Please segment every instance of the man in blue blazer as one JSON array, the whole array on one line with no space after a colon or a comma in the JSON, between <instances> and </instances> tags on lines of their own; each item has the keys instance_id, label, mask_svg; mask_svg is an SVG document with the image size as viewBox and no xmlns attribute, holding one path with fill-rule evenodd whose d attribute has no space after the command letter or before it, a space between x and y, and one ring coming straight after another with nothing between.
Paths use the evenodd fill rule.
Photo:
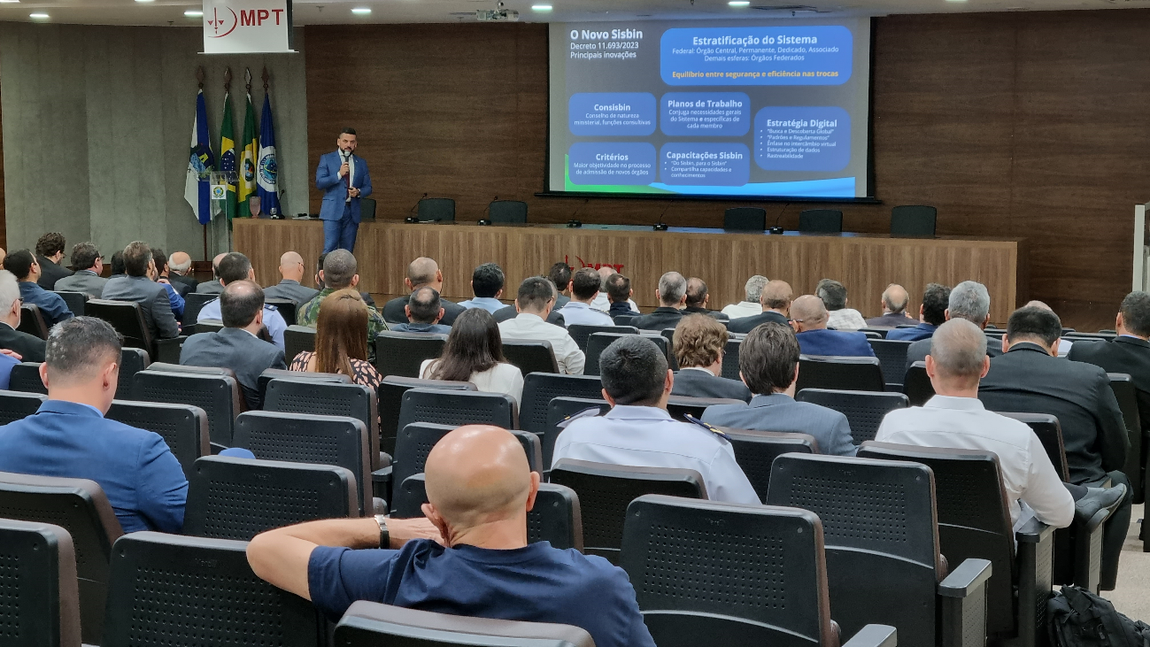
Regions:
<instances>
[{"instance_id":1,"label":"man in blue blazer","mask_svg":"<svg viewBox=\"0 0 1150 647\"><path fill-rule=\"evenodd\" d=\"M702 418L703 422L722 427L765 431L809 434L816 439L819 454L853 456L857 450L845 414L811 403L797 402L794 397L799 368L800 349L796 336L788 326L773 321L759 325L741 343L739 359L741 378L754 395L749 404L714 405L706 409Z\"/></svg>"},{"instance_id":2,"label":"man in blue blazer","mask_svg":"<svg viewBox=\"0 0 1150 647\"><path fill-rule=\"evenodd\" d=\"M182 530L188 485L181 466L160 435L104 418L117 390L121 349L120 337L109 323L90 317L76 317L53 326L46 344L46 362L40 365L40 375L48 390L48 398L35 414L0 427L0 471L46 476L89 479L102 487L125 533L150 529L174 534Z\"/></svg>"},{"instance_id":3,"label":"man in blue blazer","mask_svg":"<svg viewBox=\"0 0 1150 647\"><path fill-rule=\"evenodd\" d=\"M830 330L826 328L829 314L820 298L813 295L804 295L794 300L790 310L792 327L797 334L797 338L802 354L818 356L859 356L874 357L873 351L864 333L854 331L844 331Z\"/></svg>"},{"instance_id":4,"label":"man in blue blazer","mask_svg":"<svg viewBox=\"0 0 1150 647\"><path fill-rule=\"evenodd\" d=\"M338 248L353 251L361 215L360 198L369 196L372 192L372 186L366 162L353 154L357 147L356 130L345 127L337 140L338 150L321 156L316 175L316 188L324 192L319 218L323 221L325 242L323 254Z\"/></svg>"}]
</instances>

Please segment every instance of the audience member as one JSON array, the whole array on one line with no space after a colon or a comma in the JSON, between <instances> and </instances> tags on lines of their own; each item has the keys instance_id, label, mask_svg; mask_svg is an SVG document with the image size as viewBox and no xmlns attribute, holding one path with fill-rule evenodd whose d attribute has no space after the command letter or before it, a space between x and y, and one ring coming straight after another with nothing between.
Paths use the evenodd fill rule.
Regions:
<instances>
[{"instance_id":1,"label":"audience member","mask_svg":"<svg viewBox=\"0 0 1150 647\"><path fill-rule=\"evenodd\" d=\"M190 286L183 282L174 279L175 274L171 270L169 258L161 248L152 247L152 251L154 260L156 264L158 275L157 281L163 283L170 285L174 291L182 300L191 290ZM177 313L178 319L181 315ZM181 313L183 308L181 303Z\"/></svg>"},{"instance_id":2,"label":"audience member","mask_svg":"<svg viewBox=\"0 0 1150 647\"><path fill-rule=\"evenodd\" d=\"M813 295L803 295L794 300L790 308L791 318L790 325L794 329L802 354L817 356L860 356L873 357L874 353L865 335L857 331L840 331L827 329L828 314L821 299Z\"/></svg>"},{"instance_id":3,"label":"audience member","mask_svg":"<svg viewBox=\"0 0 1150 647\"><path fill-rule=\"evenodd\" d=\"M761 314L729 320L728 332L746 334L763 323L772 322L789 325L788 320L793 294L791 286L783 280L772 280L760 289Z\"/></svg>"},{"instance_id":4,"label":"audience member","mask_svg":"<svg viewBox=\"0 0 1150 647\"><path fill-rule=\"evenodd\" d=\"M640 329L655 330L661 330L675 327L684 315L682 310L685 306L687 281L680 273L672 271L663 274L660 278L656 294L657 299L661 305L649 314L634 318L630 324Z\"/></svg>"},{"instance_id":5,"label":"audience member","mask_svg":"<svg viewBox=\"0 0 1150 647\"><path fill-rule=\"evenodd\" d=\"M38 285L46 290L55 290L55 284L61 278L71 276L72 272L58 264L63 259L66 246L66 240L62 234L53 232L43 234L36 242L36 259L41 269L41 274L37 281Z\"/></svg>"},{"instance_id":6,"label":"audience member","mask_svg":"<svg viewBox=\"0 0 1150 647\"><path fill-rule=\"evenodd\" d=\"M29 250L18 250L7 255L3 262L4 269L12 273L19 283L20 297L24 305L36 305L48 327L71 318L73 314L59 295L44 289L37 282L41 274L41 267Z\"/></svg>"},{"instance_id":7,"label":"audience member","mask_svg":"<svg viewBox=\"0 0 1150 647\"><path fill-rule=\"evenodd\" d=\"M71 263L74 273L68 276L57 279L55 291L71 291L84 293L95 299L101 298L103 288L108 280L101 277L103 265L100 253L92 242L84 242L75 245L72 250Z\"/></svg>"},{"instance_id":8,"label":"audience member","mask_svg":"<svg viewBox=\"0 0 1150 647\"><path fill-rule=\"evenodd\" d=\"M462 314L452 328L440 357L433 360L426 360L421 364L420 375L422 379L472 382L479 391L505 394L512 397L517 405L522 401L523 377L519 368L507 362L503 356L500 329L491 315L481 308L473 308Z\"/></svg>"},{"instance_id":9,"label":"audience member","mask_svg":"<svg viewBox=\"0 0 1150 647\"><path fill-rule=\"evenodd\" d=\"M1064 338L1060 336L1059 343L1057 346L1057 357L1067 357L1072 349L1073 345L1071 340ZM1033 300L1026 304L1027 307L1034 306L1053 313L1053 309L1047 304L1041 301Z\"/></svg>"},{"instance_id":10,"label":"audience member","mask_svg":"<svg viewBox=\"0 0 1150 647\"><path fill-rule=\"evenodd\" d=\"M592 309L590 305L599 294L601 282L598 272L591 268L581 268L569 280L571 296L566 305L561 308L564 319L566 325L614 326L614 322L610 316L604 312Z\"/></svg>"},{"instance_id":11,"label":"audience member","mask_svg":"<svg viewBox=\"0 0 1150 647\"><path fill-rule=\"evenodd\" d=\"M820 453L836 455L853 456L856 452L847 418L842 413L813 403L797 402L794 398L799 369L800 348L795 333L785 324L770 322L761 325L750 332L741 344L739 358L740 374L744 382L754 395L749 404L715 405L706 409L702 419L705 423L733 428L808 434L816 439Z\"/></svg>"},{"instance_id":12,"label":"audience member","mask_svg":"<svg viewBox=\"0 0 1150 647\"><path fill-rule=\"evenodd\" d=\"M561 261L552 265L548 272L547 278L551 280L556 286L558 291L554 310L560 310L571 300L573 273L573 268L567 265L566 261ZM595 280L599 280L598 273Z\"/></svg>"},{"instance_id":13,"label":"audience member","mask_svg":"<svg viewBox=\"0 0 1150 647\"><path fill-rule=\"evenodd\" d=\"M816 294L824 303L829 315L828 322L828 327L838 330L857 330L866 327L866 323L859 311L847 307L848 302L847 291L842 283L829 279L821 279L816 288Z\"/></svg>"},{"instance_id":14,"label":"audience member","mask_svg":"<svg viewBox=\"0 0 1150 647\"><path fill-rule=\"evenodd\" d=\"M952 288L948 298L948 306L944 314L945 320L962 319L972 322L984 330L990 319L990 297L985 285L972 281L965 281ZM907 369L916 361L925 361L931 347L931 337L910 343L907 349ZM1002 348L1000 339L987 337L986 354L992 358L1002 354Z\"/></svg>"},{"instance_id":15,"label":"audience member","mask_svg":"<svg viewBox=\"0 0 1150 647\"><path fill-rule=\"evenodd\" d=\"M249 259L239 252L230 252L220 261L218 271L221 285L225 286L238 281L249 281L257 285L254 270ZM264 295L261 289L262 316L261 320L271 340L281 351L285 351L284 333L289 325L276 308L263 302ZM205 303L198 313L196 322L222 320L222 300L218 298ZM257 334L260 329L256 326Z\"/></svg>"},{"instance_id":16,"label":"audience member","mask_svg":"<svg viewBox=\"0 0 1150 647\"><path fill-rule=\"evenodd\" d=\"M176 251L169 257L168 262L170 272L169 277L173 283L180 283L186 286L188 290L180 292L182 296L186 296L187 293L195 291L198 285L198 281L191 276L192 260L189 254L183 251Z\"/></svg>"},{"instance_id":17,"label":"audience member","mask_svg":"<svg viewBox=\"0 0 1150 647\"><path fill-rule=\"evenodd\" d=\"M370 387L374 392L379 386L383 378L378 371L368 360L369 354L367 344L369 309L355 289L346 288L334 292L321 303L317 320L315 351L300 351L291 362L290 370L305 372L338 373L350 376L354 383Z\"/></svg>"},{"instance_id":18,"label":"audience member","mask_svg":"<svg viewBox=\"0 0 1150 647\"><path fill-rule=\"evenodd\" d=\"M391 326L391 330L397 332L429 333L434 334L450 334L451 328L440 323L445 313L439 293L435 289L428 286L424 286L412 291L404 310L409 323L396 324Z\"/></svg>"},{"instance_id":19,"label":"audience member","mask_svg":"<svg viewBox=\"0 0 1150 647\"><path fill-rule=\"evenodd\" d=\"M247 280L229 281L219 299L223 328L217 332L198 333L190 336L183 343L180 354L180 364L184 365L228 368L234 370L249 410L262 408L258 382L260 374L269 368L287 369L283 349L264 341L257 336L261 329L265 315L263 290L255 283Z\"/></svg>"},{"instance_id":20,"label":"audience member","mask_svg":"<svg viewBox=\"0 0 1150 647\"><path fill-rule=\"evenodd\" d=\"M3 260L4 259L6 255L6 251L2 248L0 248L0 264L2 264Z\"/></svg>"},{"instance_id":21,"label":"audience member","mask_svg":"<svg viewBox=\"0 0 1150 647\"><path fill-rule=\"evenodd\" d=\"M529 341L547 341L551 344L560 372L567 374L579 375L584 372L585 356L563 326L552 325L545 320L553 308L555 287L548 279L541 277L529 277L521 283L515 303L516 308L519 314L513 319L498 323L499 331L504 341L514 340Z\"/></svg>"},{"instance_id":22,"label":"audience member","mask_svg":"<svg viewBox=\"0 0 1150 647\"><path fill-rule=\"evenodd\" d=\"M102 299L136 302L140 304L145 324L153 338L175 338L179 331L177 321L172 309L168 293L164 286L155 282L156 271L150 246L141 241L134 241L124 249L123 254L126 276L110 279L103 290Z\"/></svg>"},{"instance_id":23,"label":"audience member","mask_svg":"<svg viewBox=\"0 0 1150 647\"><path fill-rule=\"evenodd\" d=\"M118 250L112 254L109 262L110 270L110 275L109 280L126 276L126 273L122 250Z\"/></svg>"},{"instance_id":24,"label":"audience member","mask_svg":"<svg viewBox=\"0 0 1150 647\"><path fill-rule=\"evenodd\" d=\"M1064 446L1072 483L1086 486L1108 478L1131 489L1126 475L1120 471L1124 465L1129 443L1123 418L1105 370L1094 365L1058 359L1056 353L1062 326L1056 313L1033 306L1017 309L1009 318L1006 334L1002 338L1003 355L991 360L989 371L980 383L978 398L992 411L1043 413L1057 416L1062 429ZM1114 588L1118 561L1130 520L1131 492L1128 491L1120 507L1108 521L1104 532L1102 562L1102 588L1108 591Z\"/></svg>"},{"instance_id":25,"label":"audience member","mask_svg":"<svg viewBox=\"0 0 1150 647\"><path fill-rule=\"evenodd\" d=\"M673 420L666 409L668 399L673 389L674 375L668 368L666 356L654 342L639 335L628 335L613 341L600 356L600 371L604 397L613 408L605 415L572 419L555 440L552 465L565 458L625 466L682 468L696 470L702 476L709 500L758 505L761 501L737 462L730 442L706 427Z\"/></svg>"},{"instance_id":26,"label":"audience member","mask_svg":"<svg viewBox=\"0 0 1150 647\"><path fill-rule=\"evenodd\" d=\"M891 283L884 291L882 295L883 316L866 319L867 327L892 327L915 324L916 320L910 317L906 313L909 297L908 293L903 286Z\"/></svg>"},{"instance_id":27,"label":"audience member","mask_svg":"<svg viewBox=\"0 0 1150 647\"><path fill-rule=\"evenodd\" d=\"M1025 423L988 411L978 398L979 381L990 368L985 335L979 327L965 318L955 318L941 325L930 340L930 351L926 359L926 370L936 394L924 406L893 410L884 417L876 436L875 441L918 446L990 451L997 456L1014 526L1016 530L1034 516L1043 523L1058 528L1067 527L1073 520L1077 506L1087 521L1101 507L1115 507L1124 494L1123 486L1104 490L1063 483L1039 439Z\"/></svg>"},{"instance_id":28,"label":"audience member","mask_svg":"<svg viewBox=\"0 0 1150 647\"><path fill-rule=\"evenodd\" d=\"M219 265L223 258L227 256L227 253L216 254L212 261L214 280L200 283L195 288L196 293L205 294L220 294L224 287L220 280L219 271Z\"/></svg>"},{"instance_id":29,"label":"audience member","mask_svg":"<svg viewBox=\"0 0 1150 647\"><path fill-rule=\"evenodd\" d=\"M21 317L21 297L20 290L14 275L9 271L0 269L0 325L0 348L17 353L25 362L43 362L45 358L45 341L33 335L17 330Z\"/></svg>"},{"instance_id":30,"label":"audience member","mask_svg":"<svg viewBox=\"0 0 1150 647\"><path fill-rule=\"evenodd\" d=\"M920 311L920 323L912 328L894 328L887 332L886 339L894 340L915 341L929 338L937 327L945 321L945 312L949 302L950 288L937 283L929 283L925 289Z\"/></svg>"},{"instance_id":31,"label":"audience member","mask_svg":"<svg viewBox=\"0 0 1150 647\"><path fill-rule=\"evenodd\" d=\"M253 571L262 579L310 601L335 622L355 600L366 600L421 610L467 616L575 625L589 632L597 647L654 647L626 573L598 556L586 556L574 549L560 550L545 542L527 544L527 514L534 507L540 476L531 470L521 447L511 432L496 427L464 426L449 433L433 447L426 460L426 519L377 518L316 521L257 534L246 551Z\"/></svg>"},{"instance_id":32,"label":"audience member","mask_svg":"<svg viewBox=\"0 0 1150 647\"><path fill-rule=\"evenodd\" d=\"M745 300L736 304L729 304L722 309L722 313L727 314L731 320L758 315L762 313L762 307L760 303L762 290L768 283L767 277L760 275L754 275L745 283Z\"/></svg>"},{"instance_id":33,"label":"audience member","mask_svg":"<svg viewBox=\"0 0 1150 647\"><path fill-rule=\"evenodd\" d=\"M519 311L514 303L501 308L492 314L497 324L514 319L518 316ZM562 328L566 328L566 321L562 313L553 306L549 313L545 316L545 321L550 324ZM558 295L557 287L548 279L544 278L548 283L551 283L553 294Z\"/></svg>"},{"instance_id":34,"label":"audience member","mask_svg":"<svg viewBox=\"0 0 1150 647\"><path fill-rule=\"evenodd\" d=\"M633 307L631 299L633 292L630 279L620 273L614 273L606 279L602 281L599 296L592 303L592 308L601 297L606 295L609 303L608 314L615 322L619 316L625 316L629 320L639 314L637 308Z\"/></svg>"},{"instance_id":35,"label":"audience member","mask_svg":"<svg viewBox=\"0 0 1150 647\"><path fill-rule=\"evenodd\" d=\"M171 285L168 275L167 257L161 248L154 247L151 249L155 266L155 275L151 277L158 283L163 285L169 300L169 305L173 313L177 320L182 321L185 305L184 299L175 287Z\"/></svg>"},{"instance_id":36,"label":"audience member","mask_svg":"<svg viewBox=\"0 0 1150 647\"><path fill-rule=\"evenodd\" d=\"M603 265L597 270L601 281L599 294L590 304L592 309L607 312L613 318L621 314L638 315L640 310L637 305L631 298L633 294L630 290L630 281L627 279L627 295L619 300L610 296L608 292L608 284L611 277L617 275L615 267ZM618 306L614 312L610 311L615 303L624 303L631 312L626 313L622 312L622 306Z\"/></svg>"},{"instance_id":37,"label":"audience member","mask_svg":"<svg viewBox=\"0 0 1150 647\"><path fill-rule=\"evenodd\" d=\"M306 269L302 256L295 251L288 251L281 255L278 269L282 280L277 284L264 289L265 299L284 299L292 301L298 306L312 299L318 294L319 290L308 287L302 285L302 280L305 275Z\"/></svg>"},{"instance_id":38,"label":"audience member","mask_svg":"<svg viewBox=\"0 0 1150 647\"><path fill-rule=\"evenodd\" d=\"M188 485L180 465L160 435L104 418L117 392L122 339L111 325L97 318L79 317L54 326L47 341L46 360L40 367L40 376L48 390L48 400L41 404L36 414L0 427L0 471L46 476L89 479L101 486L125 534L146 529L178 534L182 528Z\"/></svg>"},{"instance_id":39,"label":"audience member","mask_svg":"<svg viewBox=\"0 0 1150 647\"><path fill-rule=\"evenodd\" d=\"M719 320L725 321L729 319L728 315L715 311L709 310L707 307L709 303L709 296L707 284L701 279L696 277L690 277L687 283L685 307L683 311L684 315L695 314L704 314Z\"/></svg>"},{"instance_id":40,"label":"audience member","mask_svg":"<svg viewBox=\"0 0 1150 647\"><path fill-rule=\"evenodd\" d=\"M1080 341L1074 345L1067 359L1097 365L1109 373L1123 373L1131 375L1136 391L1141 425L1144 430L1150 430L1150 340L1150 294L1142 291L1135 291L1128 294L1123 300L1116 318L1115 327L1118 336L1111 341L1086 342ZM0 309L4 303L0 300Z\"/></svg>"},{"instance_id":41,"label":"audience member","mask_svg":"<svg viewBox=\"0 0 1150 647\"><path fill-rule=\"evenodd\" d=\"M444 281L442 272L435 260L425 257L421 257L414 260L409 264L404 284L411 293L423 287L430 287L440 294L440 301L444 314L439 323L445 326L451 326L454 322L455 318L465 310L461 305L442 298L443 286ZM404 310L409 304L409 299L405 297L398 297L387 302L381 314L388 323L405 323L409 320Z\"/></svg>"},{"instance_id":42,"label":"audience member","mask_svg":"<svg viewBox=\"0 0 1150 647\"><path fill-rule=\"evenodd\" d=\"M0 390L9 390L11 373L14 366L21 363L21 359L12 351L0 350Z\"/></svg>"},{"instance_id":43,"label":"audience member","mask_svg":"<svg viewBox=\"0 0 1150 647\"><path fill-rule=\"evenodd\" d=\"M474 270L471 285L474 298L459 303L465 309L482 308L493 314L505 306L498 298L504 293L505 278L503 270L496 263L484 263Z\"/></svg>"},{"instance_id":44,"label":"audience member","mask_svg":"<svg viewBox=\"0 0 1150 647\"><path fill-rule=\"evenodd\" d=\"M323 261L323 268L319 273L317 284L322 281L324 286L318 294L300 308L297 314L297 324L315 328L320 305L327 296L338 290L358 286L357 261L350 251L338 249L327 254ZM369 314L367 337L369 360L375 359L375 338L380 331L389 330L387 325L378 311L371 305L367 303Z\"/></svg>"},{"instance_id":45,"label":"audience member","mask_svg":"<svg viewBox=\"0 0 1150 647\"><path fill-rule=\"evenodd\" d=\"M721 377L725 350L729 337L727 329L718 321L706 315L693 314L684 317L676 327L673 337L673 348L679 369L675 374L672 395L713 398L727 398L749 401L752 394L742 382Z\"/></svg>"}]
</instances>

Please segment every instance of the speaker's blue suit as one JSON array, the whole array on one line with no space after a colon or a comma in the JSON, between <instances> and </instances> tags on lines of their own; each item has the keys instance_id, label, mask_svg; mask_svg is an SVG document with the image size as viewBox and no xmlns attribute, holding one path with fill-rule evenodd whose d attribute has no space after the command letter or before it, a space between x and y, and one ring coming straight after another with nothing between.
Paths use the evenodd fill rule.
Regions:
<instances>
[{"instance_id":1,"label":"speaker's blue suit","mask_svg":"<svg viewBox=\"0 0 1150 647\"><path fill-rule=\"evenodd\" d=\"M352 156L353 172L351 187L360 189L360 196L347 201L347 189L343 179L338 174L343 163L339 151L324 154L320 159L316 174L316 188L324 192L319 218L323 221L325 239L324 254L339 248L353 251L361 213L360 198L369 196L372 192L372 185L366 162L358 156Z\"/></svg>"}]
</instances>

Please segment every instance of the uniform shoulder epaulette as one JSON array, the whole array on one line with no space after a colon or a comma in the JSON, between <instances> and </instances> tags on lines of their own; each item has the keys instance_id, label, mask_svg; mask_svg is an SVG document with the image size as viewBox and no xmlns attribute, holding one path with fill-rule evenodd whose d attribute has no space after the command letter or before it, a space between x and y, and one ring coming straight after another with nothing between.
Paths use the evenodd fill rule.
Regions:
<instances>
[{"instance_id":1,"label":"uniform shoulder epaulette","mask_svg":"<svg viewBox=\"0 0 1150 647\"><path fill-rule=\"evenodd\" d=\"M713 434L722 438L730 442L729 436L716 426L704 422L689 414L684 414L685 420L706 430Z\"/></svg>"},{"instance_id":2,"label":"uniform shoulder epaulette","mask_svg":"<svg viewBox=\"0 0 1150 647\"><path fill-rule=\"evenodd\" d=\"M559 429L564 429L574 421L582 418L593 417L600 415L600 409L597 407L591 407L566 417L556 425Z\"/></svg>"}]
</instances>

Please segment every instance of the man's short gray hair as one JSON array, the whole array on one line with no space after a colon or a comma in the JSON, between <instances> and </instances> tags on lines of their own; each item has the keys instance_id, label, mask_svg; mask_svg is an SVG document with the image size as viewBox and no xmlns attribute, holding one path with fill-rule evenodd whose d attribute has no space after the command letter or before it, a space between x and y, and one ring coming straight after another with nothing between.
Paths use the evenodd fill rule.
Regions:
<instances>
[{"instance_id":1,"label":"man's short gray hair","mask_svg":"<svg viewBox=\"0 0 1150 647\"><path fill-rule=\"evenodd\" d=\"M327 254L324 259L323 266L324 280L327 288L342 289L350 286L351 282L357 271L357 261L350 251L338 249Z\"/></svg>"},{"instance_id":2,"label":"man's short gray hair","mask_svg":"<svg viewBox=\"0 0 1150 647\"><path fill-rule=\"evenodd\" d=\"M943 323L934 333L931 339L930 355L938 369L947 376L960 377L980 377L984 364L987 344L986 335L979 326L963 318L956 318Z\"/></svg>"},{"instance_id":3,"label":"man's short gray hair","mask_svg":"<svg viewBox=\"0 0 1150 647\"><path fill-rule=\"evenodd\" d=\"M0 314L5 314L10 312L14 303L21 298L18 283L15 276L10 272L6 270L0 270Z\"/></svg>"},{"instance_id":4,"label":"man's short gray hair","mask_svg":"<svg viewBox=\"0 0 1150 647\"><path fill-rule=\"evenodd\" d=\"M973 281L964 281L953 288L950 292L948 306L950 319L962 318L980 326L984 323L989 312L990 306L990 298L987 288L980 283Z\"/></svg>"},{"instance_id":5,"label":"man's short gray hair","mask_svg":"<svg viewBox=\"0 0 1150 647\"><path fill-rule=\"evenodd\" d=\"M683 298L686 292L687 284L686 278L681 274L674 271L670 271L661 276L658 284L658 288L661 301L665 304L677 305Z\"/></svg>"},{"instance_id":6,"label":"man's short gray hair","mask_svg":"<svg viewBox=\"0 0 1150 647\"><path fill-rule=\"evenodd\" d=\"M768 278L761 275L754 275L748 279L745 285L745 301L750 302L759 303L763 289L768 282Z\"/></svg>"},{"instance_id":7,"label":"man's short gray hair","mask_svg":"<svg viewBox=\"0 0 1150 647\"><path fill-rule=\"evenodd\" d=\"M45 355L49 379L58 384L91 379L110 361L120 362L123 337L110 324L98 318L81 316L58 323L50 331L46 342Z\"/></svg>"}]
</instances>

